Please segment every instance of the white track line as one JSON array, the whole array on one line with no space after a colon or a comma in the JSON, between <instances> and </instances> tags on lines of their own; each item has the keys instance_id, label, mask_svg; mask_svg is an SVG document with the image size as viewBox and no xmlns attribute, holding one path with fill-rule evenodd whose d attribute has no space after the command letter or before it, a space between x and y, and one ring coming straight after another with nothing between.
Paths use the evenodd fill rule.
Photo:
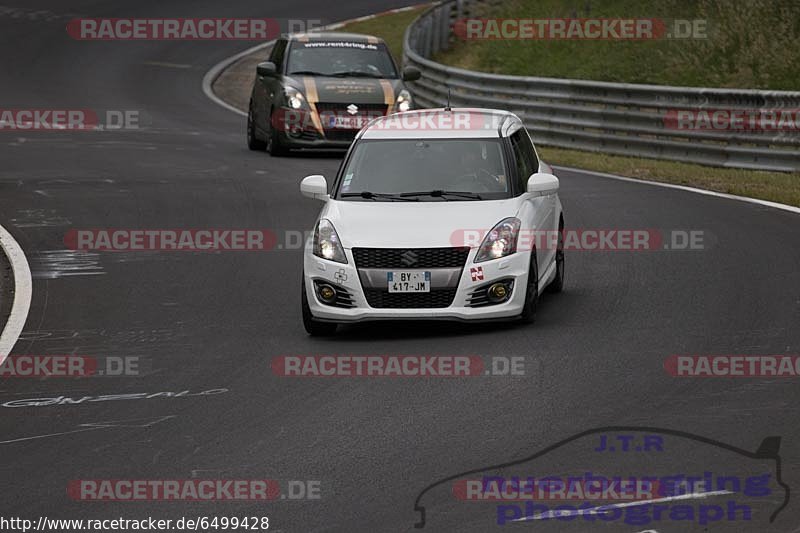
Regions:
<instances>
[{"instance_id":1,"label":"white track line","mask_svg":"<svg viewBox=\"0 0 800 533\"><path fill-rule=\"evenodd\" d=\"M14 276L15 294L10 315L0 337L0 365L4 362L16 343L25 325L30 307L32 295L32 280L29 266L23 250L10 233L0 225L0 245L10 261Z\"/></svg>"},{"instance_id":2,"label":"white track line","mask_svg":"<svg viewBox=\"0 0 800 533\"><path fill-rule=\"evenodd\" d=\"M669 188L674 189L721 198L751 203L800 214L800 207L793 206L759 199L734 195L701 189L680 185L637 179L583 169L553 165L553 168L574 172L623 181L642 184Z\"/></svg>"}]
</instances>

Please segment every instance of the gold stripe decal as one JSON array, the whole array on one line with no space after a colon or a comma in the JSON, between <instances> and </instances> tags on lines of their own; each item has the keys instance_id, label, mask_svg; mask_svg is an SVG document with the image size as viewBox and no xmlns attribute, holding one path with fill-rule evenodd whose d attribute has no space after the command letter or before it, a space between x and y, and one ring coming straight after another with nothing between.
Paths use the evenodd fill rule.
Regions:
<instances>
[{"instance_id":1,"label":"gold stripe decal","mask_svg":"<svg viewBox=\"0 0 800 533\"><path fill-rule=\"evenodd\" d=\"M324 134L320 118L316 106L316 104L319 100L316 84L314 78L309 76L304 76L303 81L305 89L305 93L306 99L309 105L312 122L314 126L320 134Z\"/></svg>"},{"instance_id":2,"label":"gold stripe decal","mask_svg":"<svg viewBox=\"0 0 800 533\"><path fill-rule=\"evenodd\" d=\"M393 87L391 83L387 80L381 78L380 82L384 95L384 100L388 110L390 112L394 111L393 107L395 102L395 96Z\"/></svg>"}]
</instances>

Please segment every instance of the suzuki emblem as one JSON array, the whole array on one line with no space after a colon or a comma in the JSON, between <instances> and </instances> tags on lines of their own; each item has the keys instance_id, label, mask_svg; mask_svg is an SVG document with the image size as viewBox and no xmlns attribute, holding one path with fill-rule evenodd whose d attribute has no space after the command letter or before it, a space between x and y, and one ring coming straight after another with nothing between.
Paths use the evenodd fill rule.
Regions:
<instances>
[{"instance_id":1,"label":"suzuki emblem","mask_svg":"<svg viewBox=\"0 0 800 533\"><path fill-rule=\"evenodd\" d=\"M417 263L418 259L418 255L411 250L407 250L400 255L401 263L405 266L412 266Z\"/></svg>"}]
</instances>

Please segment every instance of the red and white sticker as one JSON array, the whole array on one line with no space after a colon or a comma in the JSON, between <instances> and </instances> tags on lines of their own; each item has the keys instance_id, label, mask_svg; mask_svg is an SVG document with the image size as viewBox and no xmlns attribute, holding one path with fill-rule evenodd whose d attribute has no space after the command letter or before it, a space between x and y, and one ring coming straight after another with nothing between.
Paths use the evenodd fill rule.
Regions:
<instances>
[{"instance_id":1,"label":"red and white sticker","mask_svg":"<svg viewBox=\"0 0 800 533\"><path fill-rule=\"evenodd\" d=\"M473 282L476 281L482 281L484 278L483 268L479 266L480 267L471 267L470 270L471 278Z\"/></svg>"}]
</instances>

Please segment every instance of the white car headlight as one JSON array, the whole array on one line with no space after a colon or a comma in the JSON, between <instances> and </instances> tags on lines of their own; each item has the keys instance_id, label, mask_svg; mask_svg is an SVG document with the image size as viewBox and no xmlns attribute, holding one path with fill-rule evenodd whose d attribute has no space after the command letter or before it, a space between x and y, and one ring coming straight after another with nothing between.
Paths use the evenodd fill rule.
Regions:
<instances>
[{"instance_id":1,"label":"white car headlight","mask_svg":"<svg viewBox=\"0 0 800 533\"><path fill-rule=\"evenodd\" d=\"M328 260L343 263L348 263L338 235L334 227L330 221L326 219L320 219L314 231L313 248L314 255Z\"/></svg>"},{"instance_id":2,"label":"white car headlight","mask_svg":"<svg viewBox=\"0 0 800 533\"><path fill-rule=\"evenodd\" d=\"M400 92L396 100L395 106L398 111L403 112L407 111L411 109L412 99L411 95L409 91L403 88Z\"/></svg>"},{"instance_id":3,"label":"white car headlight","mask_svg":"<svg viewBox=\"0 0 800 533\"><path fill-rule=\"evenodd\" d=\"M303 94L298 90L290 87L286 89L286 100L289 106L293 109L299 109L305 106L305 99Z\"/></svg>"},{"instance_id":4,"label":"white car headlight","mask_svg":"<svg viewBox=\"0 0 800 533\"><path fill-rule=\"evenodd\" d=\"M482 243L474 260L475 263L504 257L512 254L516 252L518 238L521 221L514 217L509 217L501 221L487 234Z\"/></svg>"}]
</instances>

